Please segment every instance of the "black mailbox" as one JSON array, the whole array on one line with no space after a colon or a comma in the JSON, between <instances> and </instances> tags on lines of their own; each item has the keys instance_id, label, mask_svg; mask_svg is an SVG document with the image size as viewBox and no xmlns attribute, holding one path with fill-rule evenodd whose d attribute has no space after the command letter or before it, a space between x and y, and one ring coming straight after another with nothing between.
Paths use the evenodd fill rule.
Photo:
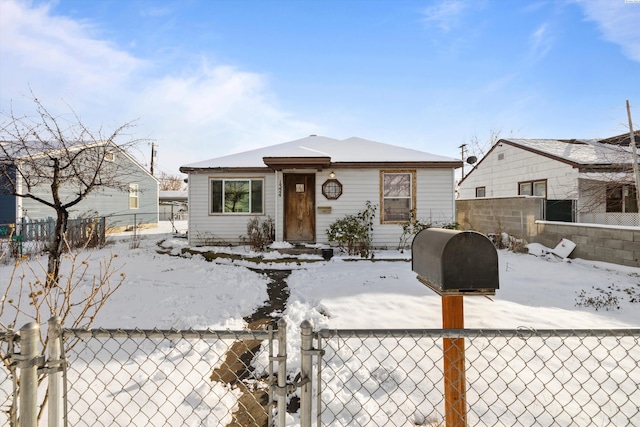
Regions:
<instances>
[{"instance_id":1,"label":"black mailbox","mask_svg":"<svg viewBox=\"0 0 640 427\"><path fill-rule=\"evenodd\" d=\"M495 290L499 288L498 267L498 255L494 244L484 235L474 231L460 231L436 228L428 228L417 233L413 240L412 247L412 270L418 274L418 280L432 289L440 295L495 295Z\"/></svg>"}]
</instances>

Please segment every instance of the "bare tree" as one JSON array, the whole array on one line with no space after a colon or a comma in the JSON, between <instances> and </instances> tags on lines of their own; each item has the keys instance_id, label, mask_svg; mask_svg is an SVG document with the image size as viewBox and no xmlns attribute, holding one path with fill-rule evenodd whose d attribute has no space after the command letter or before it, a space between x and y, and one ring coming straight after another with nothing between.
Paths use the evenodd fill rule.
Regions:
<instances>
[{"instance_id":1,"label":"bare tree","mask_svg":"<svg viewBox=\"0 0 640 427\"><path fill-rule=\"evenodd\" d=\"M638 212L638 196L633 173L633 164L635 160L632 156L631 135L623 134L595 142L586 141L593 149L598 158L598 164L582 167L583 176L579 181L579 192L581 201L578 209L580 213L616 213L625 214ZM633 136L637 139L640 135L640 131L635 131Z\"/></svg>"},{"instance_id":2,"label":"bare tree","mask_svg":"<svg viewBox=\"0 0 640 427\"><path fill-rule=\"evenodd\" d=\"M101 128L96 131L88 129L73 110L65 116L55 115L32 94L35 110L35 116L19 116L11 112L2 114L3 118L0 129L0 181L3 186L0 190L17 197L32 199L54 210L56 218L55 230L51 241L48 245L47 286L55 286L59 278L61 257L65 249L65 238L69 217L69 210L97 190L107 188L129 192L129 184L119 162L112 161L117 151L126 151L139 141L131 140L117 146L114 141L132 127L133 123L127 123L104 135Z\"/></svg>"},{"instance_id":3,"label":"bare tree","mask_svg":"<svg viewBox=\"0 0 640 427\"><path fill-rule=\"evenodd\" d=\"M159 179L160 183L160 191L178 191L184 189L184 180L178 176L169 174L165 172L161 172Z\"/></svg>"},{"instance_id":4,"label":"bare tree","mask_svg":"<svg viewBox=\"0 0 640 427\"><path fill-rule=\"evenodd\" d=\"M117 254L111 254L99 260L94 257L94 250L88 250L87 245L72 253L68 247L69 253L64 256L69 259L65 267L65 273L55 286L49 286L47 282L37 278L46 275L47 267L39 263L38 259L15 262L7 285L0 295L0 331L6 332L13 331L19 327L19 323L29 321L41 324L54 317L59 318L63 326L70 328L90 328L95 320L98 313L104 306L109 298L124 284L126 277L121 270L123 265L117 265ZM6 370L12 372L12 345L0 348L0 359ZM40 329L40 354L44 361L49 343L49 335ZM38 402L39 410L37 418L39 423L43 415L49 397L47 389L42 399ZM67 353L77 344L77 340L70 339L64 341L64 352ZM38 371L38 385L42 384L47 375L46 371ZM4 251L0 251L0 262L4 262L9 255L5 246ZM94 274L90 264L100 262L98 273ZM15 411L15 406L11 402L8 413ZM17 384L20 385L20 378L16 378Z\"/></svg>"},{"instance_id":5,"label":"bare tree","mask_svg":"<svg viewBox=\"0 0 640 427\"><path fill-rule=\"evenodd\" d=\"M479 158L484 156L488 151L492 147L499 141L502 131L501 129L491 128L488 135L485 139L480 139L476 133L469 140L468 147L469 145L469 153L474 155Z\"/></svg>"}]
</instances>

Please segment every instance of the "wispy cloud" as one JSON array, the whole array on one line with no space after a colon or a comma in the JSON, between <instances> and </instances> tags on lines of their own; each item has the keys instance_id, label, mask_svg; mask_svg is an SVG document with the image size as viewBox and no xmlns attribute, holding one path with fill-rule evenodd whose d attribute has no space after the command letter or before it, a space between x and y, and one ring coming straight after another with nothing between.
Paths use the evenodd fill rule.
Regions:
<instances>
[{"instance_id":1,"label":"wispy cloud","mask_svg":"<svg viewBox=\"0 0 640 427\"><path fill-rule=\"evenodd\" d=\"M575 0L582 8L587 19L596 23L604 39L620 46L625 55L632 60L640 62L640 3L631 2L606 0Z\"/></svg>"},{"instance_id":2,"label":"wispy cloud","mask_svg":"<svg viewBox=\"0 0 640 427\"><path fill-rule=\"evenodd\" d=\"M140 16L144 16L159 17L170 15L173 11L170 7L150 7L148 8L144 8L140 10Z\"/></svg>"},{"instance_id":3,"label":"wispy cloud","mask_svg":"<svg viewBox=\"0 0 640 427\"><path fill-rule=\"evenodd\" d=\"M548 53L552 46L553 41L553 37L550 30L550 26L546 23L543 23L529 36L529 56L532 60L536 61L544 57Z\"/></svg>"},{"instance_id":4,"label":"wispy cloud","mask_svg":"<svg viewBox=\"0 0 640 427\"><path fill-rule=\"evenodd\" d=\"M297 138L320 130L315 124L299 122L278 106L276 98L269 90L269 83L264 75L216 63L212 65L203 57L198 64L184 64L161 75L150 75L157 65L153 58L139 58L110 42L95 37L96 29L89 23L53 15L47 6L32 7L27 3L8 0L0 0L0 63L12 65L0 67L0 79L3 87L0 93L0 110L6 112L10 109L19 114L31 112L33 107L24 96L31 89L48 107L68 112L60 100L74 108L88 126L117 125L139 118L136 137L156 139L160 146L159 165L166 165L170 173L177 173L177 166L238 151Z\"/></svg>"},{"instance_id":5,"label":"wispy cloud","mask_svg":"<svg viewBox=\"0 0 640 427\"><path fill-rule=\"evenodd\" d=\"M426 24L435 26L445 32L449 31L456 26L459 21L461 15L468 6L468 2L461 0L442 0L427 8L423 12L424 17L423 20Z\"/></svg>"}]
</instances>

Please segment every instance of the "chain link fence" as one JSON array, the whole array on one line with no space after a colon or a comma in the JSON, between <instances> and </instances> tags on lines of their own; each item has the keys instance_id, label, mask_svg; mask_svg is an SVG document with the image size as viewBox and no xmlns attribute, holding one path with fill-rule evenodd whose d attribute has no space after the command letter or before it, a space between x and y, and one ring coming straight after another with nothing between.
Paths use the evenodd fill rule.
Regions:
<instances>
[{"instance_id":1,"label":"chain link fence","mask_svg":"<svg viewBox=\"0 0 640 427\"><path fill-rule=\"evenodd\" d=\"M526 330L322 331L318 332L319 346L324 352L319 374L318 426L447 426L443 388L443 338L464 339L466 387L461 394L466 401L466 426L640 426L640 330Z\"/></svg>"},{"instance_id":2,"label":"chain link fence","mask_svg":"<svg viewBox=\"0 0 640 427\"><path fill-rule=\"evenodd\" d=\"M347 426L635 426L640 425L640 329L624 330L323 330L314 332L302 322L300 345L290 340L287 350L286 325L282 320L276 329L259 331L62 330L62 364L48 356L31 362L24 357L25 336L0 334L5 367L0 374L0 425L14 426L17 418L10 413L16 408L15 376L38 365L38 374L47 377L38 390L38 406L55 375L63 375L65 405L59 404L64 422L50 425L95 426L140 426L144 425L189 426ZM444 340L460 343L464 356L463 388L459 391L462 425L448 421L447 396L443 390ZM48 412L44 410L40 425L46 425ZM287 409L298 414L285 416ZM63 373L53 367L64 365ZM292 362L287 372L287 358ZM23 396L19 389L21 410Z\"/></svg>"}]
</instances>

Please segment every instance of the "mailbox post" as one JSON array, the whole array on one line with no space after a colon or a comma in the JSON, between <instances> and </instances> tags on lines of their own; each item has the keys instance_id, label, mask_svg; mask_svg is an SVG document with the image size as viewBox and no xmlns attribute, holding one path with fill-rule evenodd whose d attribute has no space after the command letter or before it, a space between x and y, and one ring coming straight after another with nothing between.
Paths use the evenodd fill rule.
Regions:
<instances>
[{"instance_id":1,"label":"mailbox post","mask_svg":"<svg viewBox=\"0 0 640 427\"><path fill-rule=\"evenodd\" d=\"M495 295L495 290L499 288L497 250L491 241L485 236L476 232L430 228L421 231L414 238L412 245L412 270L418 274L418 280L440 295L442 299L442 309L443 329L464 329L464 316L463 295ZM443 338L445 417L446 425L453 427L467 427L465 348L464 338Z\"/></svg>"}]
</instances>

